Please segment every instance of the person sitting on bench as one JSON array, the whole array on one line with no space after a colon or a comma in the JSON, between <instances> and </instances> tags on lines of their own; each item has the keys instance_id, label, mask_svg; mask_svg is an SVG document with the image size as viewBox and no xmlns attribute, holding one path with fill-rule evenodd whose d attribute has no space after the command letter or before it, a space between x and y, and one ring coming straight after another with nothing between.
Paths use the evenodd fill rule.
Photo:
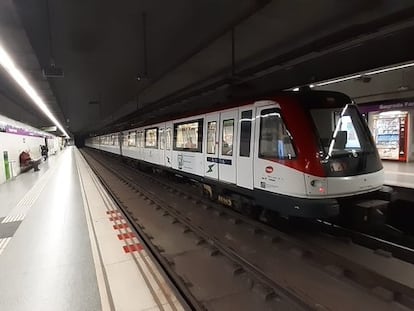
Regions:
<instances>
[{"instance_id":1,"label":"person sitting on bench","mask_svg":"<svg viewBox=\"0 0 414 311\"><path fill-rule=\"evenodd\" d=\"M30 170L32 168L34 168L34 171L39 171L38 164L39 166L40 160L40 159L36 161L32 160L28 151L22 151L19 157L21 170L23 172Z\"/></svg>"}]
</instances>

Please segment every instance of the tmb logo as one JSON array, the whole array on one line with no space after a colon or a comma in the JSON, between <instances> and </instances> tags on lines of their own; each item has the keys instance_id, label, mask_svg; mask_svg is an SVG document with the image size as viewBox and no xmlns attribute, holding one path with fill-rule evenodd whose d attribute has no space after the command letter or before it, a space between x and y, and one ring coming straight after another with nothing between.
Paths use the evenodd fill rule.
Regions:
<instances>
[{"instance_id":1,"label":"tmb logo","mask_svg":"<svg viewBox=\"0 0 414 311\"><path fill-rule=\"evenodd\" d=\"M273 170L274 170L272 166L268 166L265 168L265 172L269 174L273 172Z\"/></svg>"}]
</instances>

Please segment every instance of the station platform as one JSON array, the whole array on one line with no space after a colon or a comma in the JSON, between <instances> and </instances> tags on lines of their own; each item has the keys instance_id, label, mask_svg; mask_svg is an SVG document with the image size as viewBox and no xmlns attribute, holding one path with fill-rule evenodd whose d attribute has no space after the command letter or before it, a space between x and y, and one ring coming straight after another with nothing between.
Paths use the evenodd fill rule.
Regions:
<instances>
[{"instance_id":1,"label":"station platform","mask_svg":"<svg viewBox=\"0 0 414 311\"><path fill-rule=\"evenodd\" d=\"M409 163L403 162L391 161L383 160L382 163L384 168L385 176L385 184L391 186L395 186L403 188L409 188L414 189L414 162L407 162Z\"/></svg>"},{"instance_id":2,"label":"station platform","mask_svg":"<svg viewBox=\"0 0 414 311\"><path fill-rule=\"evenodd\" d=\"M149 310L184 310L168 280L149 255L79 152L75 147L70 147L42 163L38 172L29 171L0 186L0 310L16 311L37 310Z\"/></svg>"}]
</instances>

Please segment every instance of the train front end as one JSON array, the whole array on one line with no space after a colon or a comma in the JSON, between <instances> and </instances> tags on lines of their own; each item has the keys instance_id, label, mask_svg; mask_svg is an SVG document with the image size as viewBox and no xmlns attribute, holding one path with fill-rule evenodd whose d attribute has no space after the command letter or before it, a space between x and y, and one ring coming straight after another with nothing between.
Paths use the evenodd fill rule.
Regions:
<instances>
[{"instance_id":1,"label":"train front end","mask_svg":"<svg viewBox=\"0 0 414 311\"><path fill-rule=\"evenodd\" d=\"M383 187L384 175L382 164L376 147L366 121L349 98L343 94L334 92L307 92L299 97L299 101L313 128L313 137L316 147L316 155L307 159L315 163L311 167L318 167L318 170L310 171L304 170L306 190L308 199L324 198L337 200L340 207L340 215L352 219L352 222L379 222L383 221L390 196L390 192Z\"/></svg>"}]
</instances>

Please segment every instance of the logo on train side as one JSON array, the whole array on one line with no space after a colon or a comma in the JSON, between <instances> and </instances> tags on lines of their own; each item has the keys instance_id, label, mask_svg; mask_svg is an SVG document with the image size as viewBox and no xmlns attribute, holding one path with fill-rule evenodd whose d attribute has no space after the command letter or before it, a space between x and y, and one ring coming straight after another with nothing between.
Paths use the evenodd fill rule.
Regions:
<instances>
[{"instance_id":1,"label":"logo on train side","mask_svg":"<svg viewBox=\"0 0 414 311\"><path fill-rule=\"evenodd\" d=\"M269 174L273 172L273 170L274 170L272 166L268 166L265 168L265 172Z\"/></svg>"},{"instance_id":2,"label":"logo on train side","mask_svg":"<svg viewBox=\"0 0 414 311\"><path fill-rule=\"evenodd\" d=\"M208 165L208 171L205 173L209 173L213 172L213 168L215 164L210 164L212 165Z\"/></svg>"}]
</instances>

